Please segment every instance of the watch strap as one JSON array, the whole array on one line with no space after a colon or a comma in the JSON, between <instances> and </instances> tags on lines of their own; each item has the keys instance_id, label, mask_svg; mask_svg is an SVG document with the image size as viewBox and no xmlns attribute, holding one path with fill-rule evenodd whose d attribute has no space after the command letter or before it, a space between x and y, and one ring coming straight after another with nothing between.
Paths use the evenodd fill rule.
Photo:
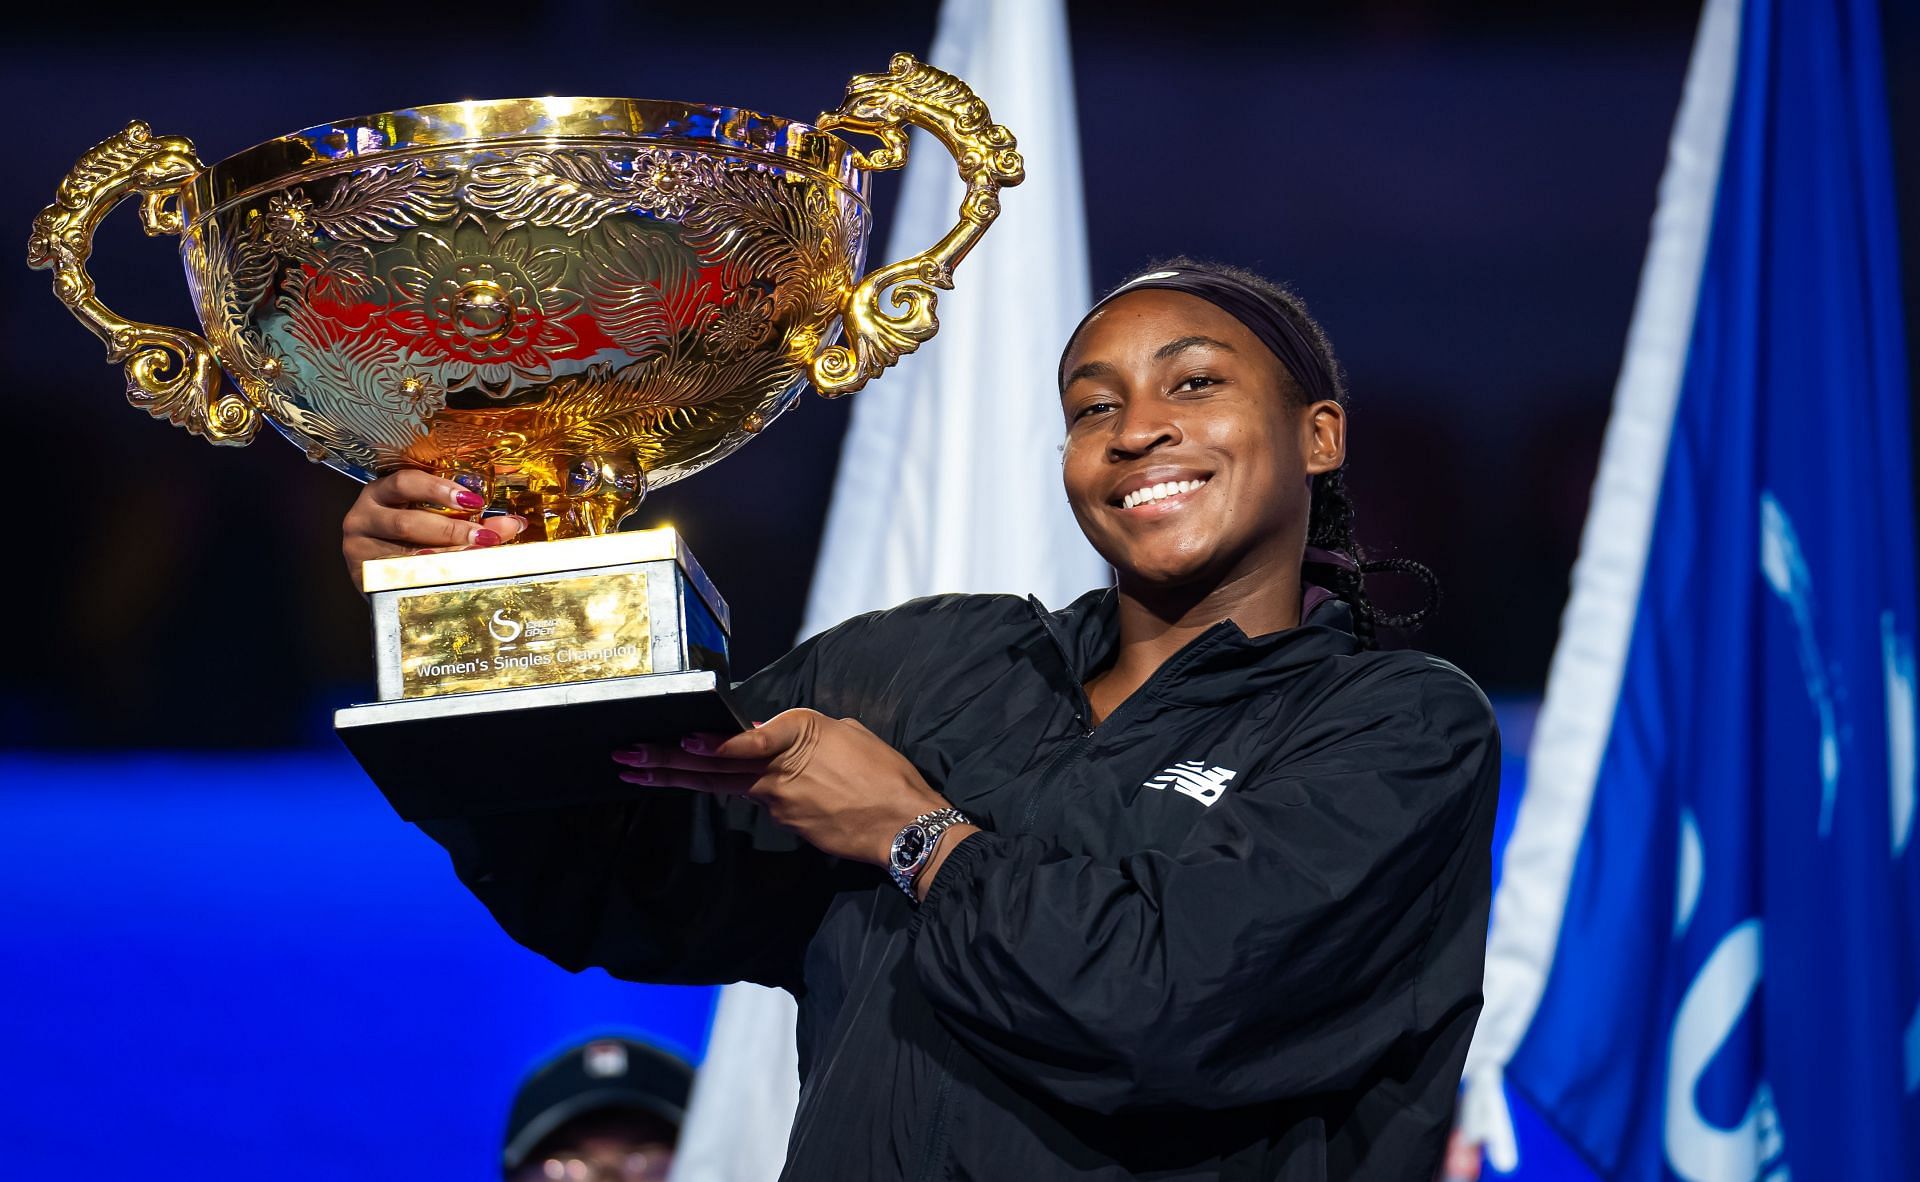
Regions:
<instances>
[{"instance_id":1,"label":"watch strap","mask_svg":"<svg viewBox=\"0 0 1920 1182\"><path fill-rule=\"evenodd\" d=\"M959 810L948 807L931 811L915 818L896 835L889 858L888 871L894 882L911 899L916 899L914 885L918 875L932 859L946 830L957 824L972 823ZM901 855L914 830L918 830L920 848L910 860L903 860Z\"/></svg>"}]
</instances>

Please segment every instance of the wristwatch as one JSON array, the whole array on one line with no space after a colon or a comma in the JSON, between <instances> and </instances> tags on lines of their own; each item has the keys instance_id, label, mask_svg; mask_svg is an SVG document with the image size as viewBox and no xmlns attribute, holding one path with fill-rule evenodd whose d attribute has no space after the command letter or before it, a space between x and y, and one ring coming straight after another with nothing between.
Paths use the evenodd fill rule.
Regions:
<instances>
[{"instance_id":1,"label":"wristwatch","mask_svg":"<svg viewBox=\"0 0 1920 1182\"><path fill-rule=\"evenodd\" d=\"M953 825L972 822L958 810L948 807L923 814L901 829L892 842L888 867L892 880L911 898L915 898L914 883L918 874L932 858L943 832Z\"/></svg>"}]
</instances>

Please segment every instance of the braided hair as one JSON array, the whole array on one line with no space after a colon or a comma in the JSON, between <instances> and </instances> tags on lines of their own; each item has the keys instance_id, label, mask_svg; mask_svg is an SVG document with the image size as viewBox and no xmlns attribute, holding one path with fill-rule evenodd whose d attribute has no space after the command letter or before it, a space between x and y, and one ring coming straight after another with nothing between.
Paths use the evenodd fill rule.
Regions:
<instances>
[{"instance_id":1,"label":"braided hair","mask_svg":"<svg viewBox=\"0 0 1920 1182\"><path fill-rule=\"evenodd\" d=\"M1353 607L1355 635L1368 650L1377 647L1376 627L1415 628L1425 621L1440 603L1438 578L1428 566L1407 557L1368 559L1353 534L1354 507L1347 488L1345 464L1313 478L1306 546L1328 553L1341 561L1323 562L1310 555L1305 564L1313 569L1312 581L1328 588ZM1309 341L1329 380L1335 399L1344 408L1349 403L1346 380L1325 331L1311 316L1303 299L1286 287L1242 268L1179 257L1152 263L1127 281L1162 271L1201 271L1229 278L1261 294ZM1400 614L1382 612L1369 598L1366 575L1387 572L1409 574L1425 585L1425 602L1419 610ZM1295 408L1308 405L1304 388L1283 363L1287 398Z\"/></svg>"}]
</instances>

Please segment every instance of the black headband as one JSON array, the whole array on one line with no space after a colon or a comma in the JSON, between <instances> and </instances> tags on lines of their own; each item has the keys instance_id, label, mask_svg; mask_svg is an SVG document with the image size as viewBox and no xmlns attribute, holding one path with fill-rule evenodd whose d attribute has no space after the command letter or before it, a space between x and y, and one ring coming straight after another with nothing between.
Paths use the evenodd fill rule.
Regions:
<instances>
[{"instance_id":1,"label":"black headband","mask_svg":"<svg viewBox=\"0 0 1920 1182\"><path fill-rule=\"evenodd\" d=\"M1159 289L1189 294L1213 304L1237 319L1277 357L1303 390L1308 401L1336 400L1335 383L1320 353L1303 330L1269 296L1250 285L1226 275L1204 270L1164 270L1151 272L1128 281L1098 301L1069 336L1068 348L1088 319L1115 298L1138 290Z\"/></svg>"}]
</instances>

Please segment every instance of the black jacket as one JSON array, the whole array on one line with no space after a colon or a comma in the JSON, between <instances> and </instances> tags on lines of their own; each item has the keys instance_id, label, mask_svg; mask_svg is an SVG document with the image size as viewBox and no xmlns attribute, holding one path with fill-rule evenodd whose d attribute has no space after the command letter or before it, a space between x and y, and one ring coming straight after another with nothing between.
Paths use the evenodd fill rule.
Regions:
<instances>
[{"instance_id":1,"label":"black jacket","mask_svg":"<svg viewBox=\"0 0 1920 1182\"><path fill-rule=\"evenodd\" d=\"M1116 632L1111 591L1092 593L1058 614L1013 597L936 597L852 621L806 643L740 688L756 718L798 705L859 720L912 760L930 783L986 830L955 847L919 908L874 867L831 860L773 828L748 805L671 792L647 801L428 827L509 934L572 970L597 964L626 979L678 982L751 980L787 988L798 997L802 1095L784 1178L838 1182L871 1179L1431 1179L1443 1148L1468 1040L1478 1013L1500 748L1487 700L1458 668L1418 652L1362 652L1340 601L1322 603L1301 627L1251 640L1229 621L1197 638L1091 732L1081 683L1110 658Z\"/></svg>"}]
</instances>

